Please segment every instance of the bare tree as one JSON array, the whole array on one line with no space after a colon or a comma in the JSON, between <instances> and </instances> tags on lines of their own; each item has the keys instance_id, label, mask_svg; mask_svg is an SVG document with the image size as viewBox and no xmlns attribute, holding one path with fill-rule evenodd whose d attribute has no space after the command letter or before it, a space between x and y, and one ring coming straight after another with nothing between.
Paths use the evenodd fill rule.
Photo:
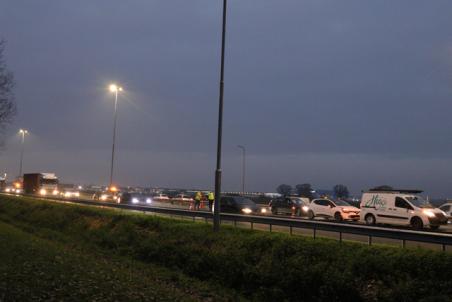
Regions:
<instances>
[{"instance_id":1,"label":"bare tree","mask_svg":"<svg viewBox=\"0 0 452 302\"><path fill-rule=\"evenodd\" d=\"M349 192L348 188L344 185L340 184L336 185L335 185L333 189L334 192L336 197L339 198L348 198L349 196Z\"/></svg>"},{"instance_id":2,"label":"bare tree","mask_svg":"<svg viewBox=\"0 0 452 302\"><path fill-rule=\"evenodd\" d=\"M289 185L286 184L282 184L278 186L276 190L279 194L284 195L282 196L290 195L292 191L292 187Z\"/></svg>"},{"instance_id":3,"label":"bare tree","mask_svg":"<svg viewBox=\"0 0 452 302\"><path fill-rule=\"evenodd\" d=\"M14 86L14 82L13 73L7 69L4 57L5 41L0 39L0 128L1 134L3 134L8 124L10 124L12 120L16 113L16 107L13 90Z\"/></svg>"},{"instance_id":4,"label":"bare tree","mask_svg":"<svg viewBox=\"0 0 452 302\"><path fill-rule=\"evenodd\" d=\"M303 184L300 184L296 185L296 191L299 196L304 197L311 199L313 199L314 198L312 185L307 183Z\"/></svg>"}]
</instances>

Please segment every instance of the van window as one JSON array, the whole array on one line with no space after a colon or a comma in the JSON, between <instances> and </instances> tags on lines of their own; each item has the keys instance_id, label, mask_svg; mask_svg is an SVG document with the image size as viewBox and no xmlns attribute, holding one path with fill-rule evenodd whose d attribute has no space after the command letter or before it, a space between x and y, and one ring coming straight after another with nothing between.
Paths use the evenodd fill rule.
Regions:
<instances>
[{"instance_id":1,"label":"van window","mask_svg":"<svg viewBox=\"0 0 452 302\"><path fill-rule=\"evenodd\" d=\"M404 199L400 197L396 197L395 202L395 207L408 209L412 209L412 208Z\"/></svg>"}]
</instances>

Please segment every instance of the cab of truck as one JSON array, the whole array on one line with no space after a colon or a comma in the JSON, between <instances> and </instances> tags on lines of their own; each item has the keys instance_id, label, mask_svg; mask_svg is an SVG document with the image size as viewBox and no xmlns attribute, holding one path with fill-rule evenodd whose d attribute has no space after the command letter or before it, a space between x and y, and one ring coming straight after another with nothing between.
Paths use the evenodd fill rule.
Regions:
<instances>
[{"instance_id":1,"label":"cab of truck","mask_svg":"<svg viewBox=\"0 0 452 302\"><path fill-rule=\"evenodd\" d=\"M447 224L447 215L441 210L436 208L420 196L422 190L374 190L363 192L360 205L360 220L368 225L383 224L410 226L415 229L430 228L436 230L442 225Z\"/></svg>"}]
</instances>

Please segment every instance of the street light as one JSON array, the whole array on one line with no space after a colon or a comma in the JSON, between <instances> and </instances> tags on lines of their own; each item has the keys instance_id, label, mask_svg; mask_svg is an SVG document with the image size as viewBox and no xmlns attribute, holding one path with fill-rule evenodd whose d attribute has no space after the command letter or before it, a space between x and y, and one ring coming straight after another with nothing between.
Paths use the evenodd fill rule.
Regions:
<instances>
[{"instance_id":1,"label":"street light","mask_svg":"<svg viewBox=\"0 0 452 302\"><path fill-rule=\"evenodd\" d=\"M221 51L220 77L219 98L218 130L217 139L217 158L215 176L215 193L214 206L213 225L213 229L215 232L219 231L220 225L220 211L221 189L221 156L222 134L223 110L224 81L224 69L225 47L226 32L227 0L223 0L222 32Z\"/></svg>"},{"instance_id":2,"label":"street light","mask_svg":"<svg viewBox=\"0 0 452 302\"><path fill-rule=\"evenodd\" d=\"M25 135L28 134L28 131L24 129L20 129L19 132L19 133L21 136L21 148L20 159L19 176L21 179L22 175L23 161L24 147L25 139Z\"/></svg>"},{"instance_id":3,"label":"street light","mask_svg":"<svg viewBox=\"0 0 452 302\"><path fill-rule=\"evenodd\" d=\"M110 92L114 93L115 95L114 114L113 133L112 154L111 159L111 163L110 178L109 187L112 187L113 181L114 158L115 152L116 129L117 119L117 114L118 92L124 91L123 90L123 88L115 84L111 84L109 87Z\"/></svg>"},{"instance_id":4,"label":"street light","mask_svg":"<svg viewBox=\"0 0 452 302\"><path fill-rule=\"evenodd\" d=\"M246 150L244 146L240 145L236 146L242 150L242 192L244 195L245 191L245 180L246 162Z\"/></svg>"}]
</instances>

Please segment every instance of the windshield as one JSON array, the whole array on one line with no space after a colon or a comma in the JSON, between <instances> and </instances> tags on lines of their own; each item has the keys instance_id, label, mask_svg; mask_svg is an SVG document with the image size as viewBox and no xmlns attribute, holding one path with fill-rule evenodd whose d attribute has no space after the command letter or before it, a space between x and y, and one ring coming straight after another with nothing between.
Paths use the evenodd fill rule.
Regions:
<instances>
[{"instance_id":1,"label":"windshield","mask_svg":"<svg viewBox=\"0 0 452 302\"><path fill-rule=\"evenodd\" d=\"M305 203L304 202L303 200L298 198L293 198L295 199L291 199L293 203L297 205L301 205Z\"/></svg>"},{"instance_id":2,"label":"windshield","mask_svg":"<svg viewBox=\"0 0 452 302\"><path fill-rule=\"evenodd\" d=\"M338 206L351 206L350 204L344 201L340 200L333 200L334 203Z\"/></svg>"},{"instance_id":3,"label":"windshield","mask_svg":"<svg viewBox=\"0 0 452 302\"><path fill-rule=\"evenodd\" d=\"M433 206L427 201L422 198L423 197L417 196L406 196L405 199L407 200L415 206L421 208L433 208Z\"/></svg>"},{"instance_id":4,"label":"windshield","mask_svg":"<svg viewBox=\"0 0 452 302\"><path fill-rule=\"evenodd\" d=\"M237 204L244 205L254 206L256 204L253 201L247 198L241 197L235 197L234 199Z\"/></svg>"},{"instance_id":5,"label":"windshield","mask_svg":"<svg viewBox=\"0 0 452 302\"><path fill-rule=\"evenodd\" d=\"M43 178L41 181L42 184L58 184L58 179L47 179Z\"/></svg>"}]
</instances>

